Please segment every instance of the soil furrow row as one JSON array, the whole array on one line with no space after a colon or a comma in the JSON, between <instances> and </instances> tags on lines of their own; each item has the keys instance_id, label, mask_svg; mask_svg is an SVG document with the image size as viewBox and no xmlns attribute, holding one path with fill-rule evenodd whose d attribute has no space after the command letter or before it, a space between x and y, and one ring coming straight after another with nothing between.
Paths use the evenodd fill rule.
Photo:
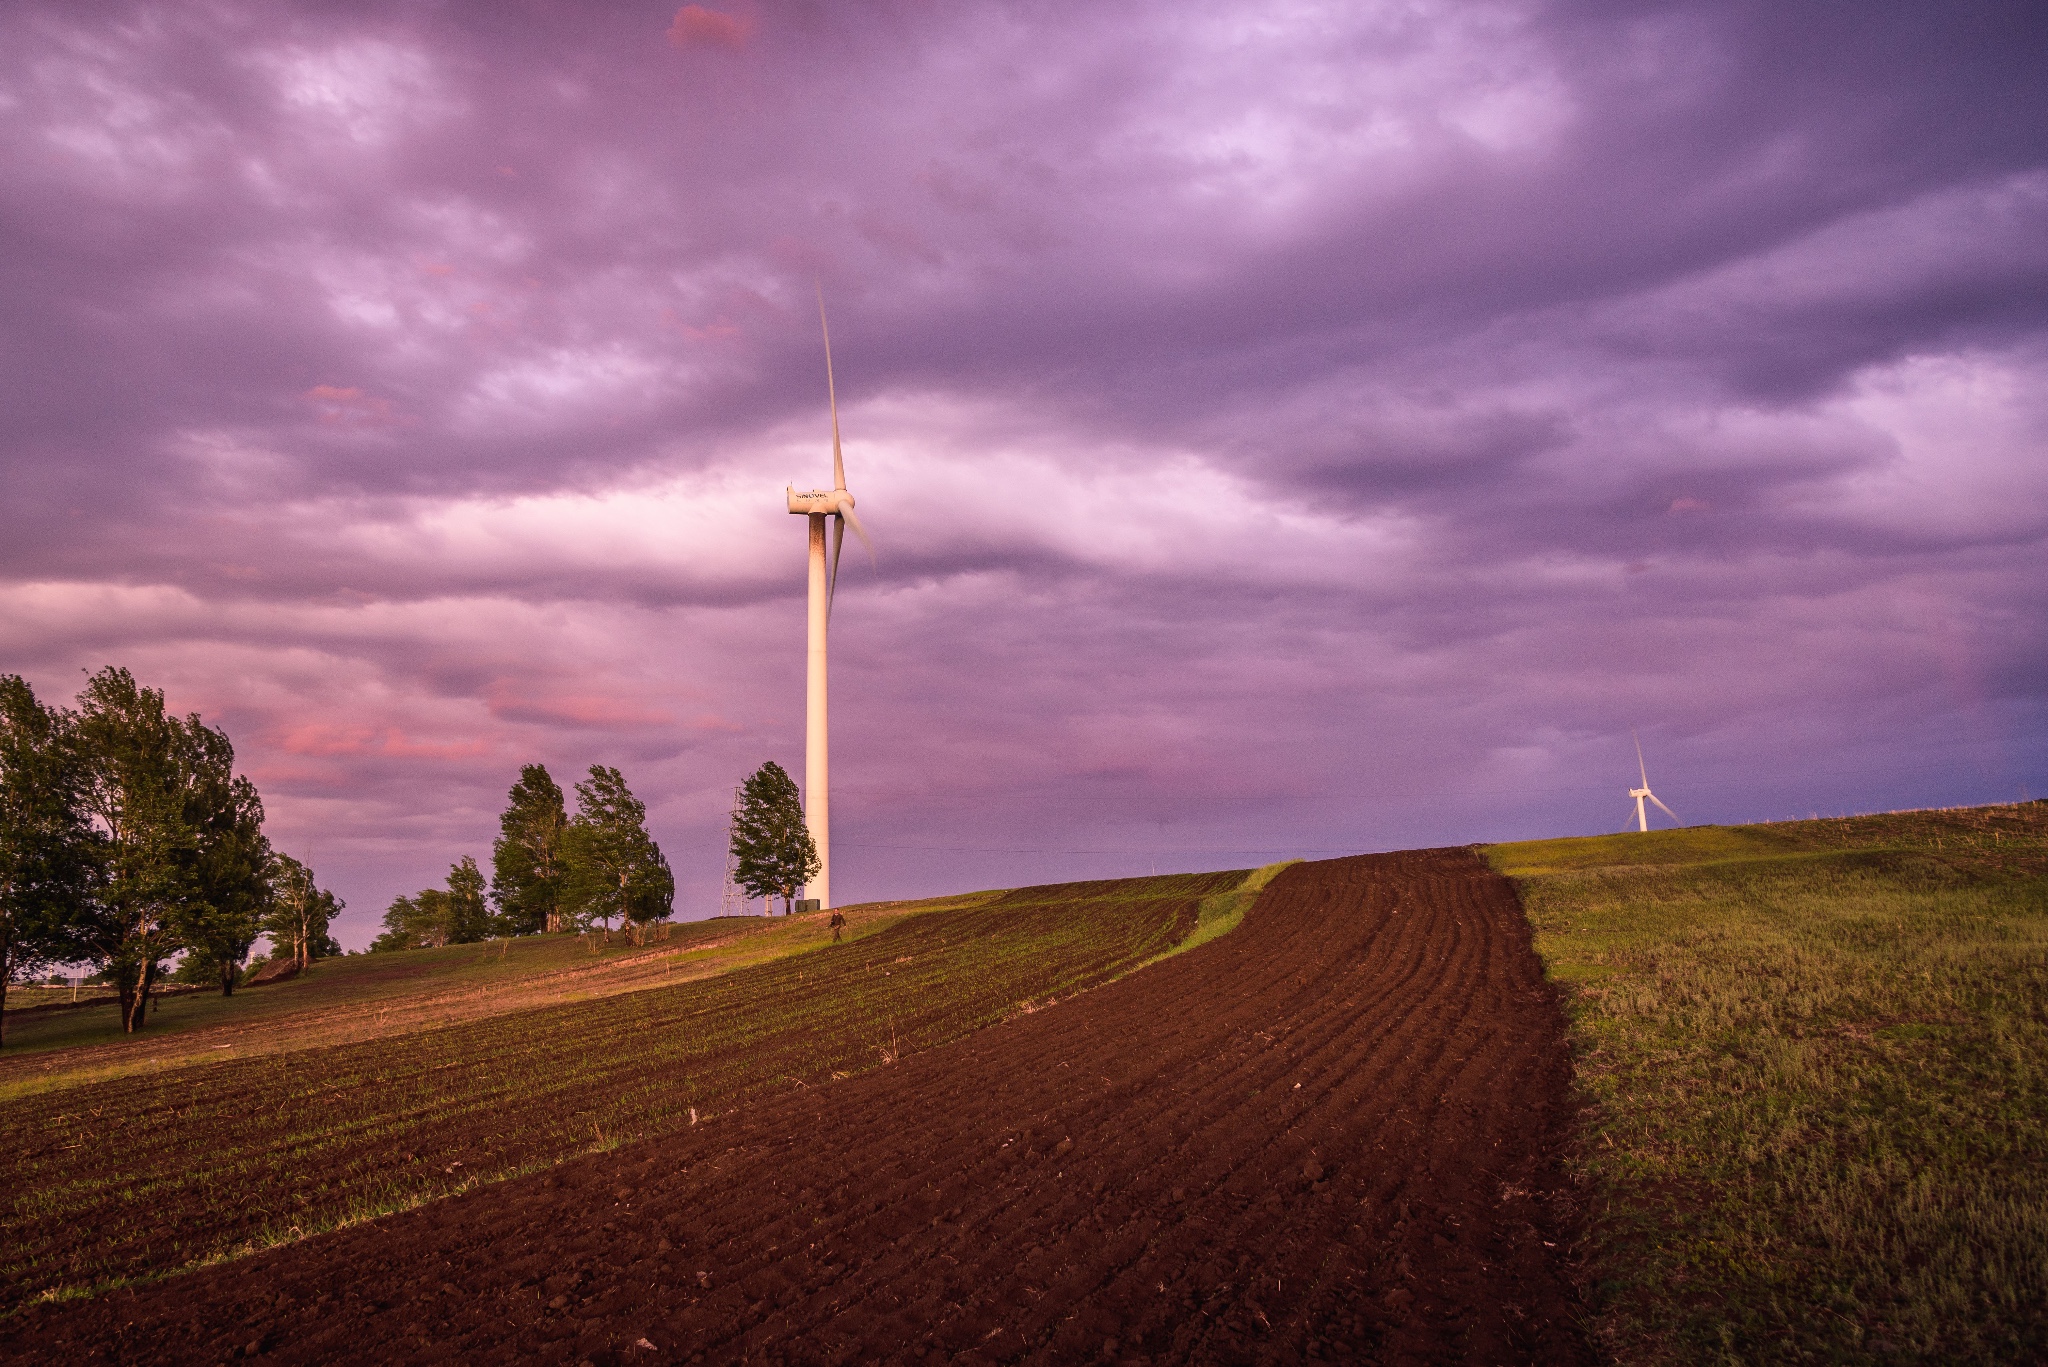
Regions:
<instances>
[{"instance_id":1,"label":"soil furrow row","mask_svg":"<svg viewBox=\"0 0 2048 1367\"><path fill-rule=\"evenodd\" d=\"M257 1328L278 1361L657 1361L920 1362L1590 1361L1556 1249L1569 1225L1557 1159L1569 1119L1561 1020L1541 981L1511 889L1462 849L1298 865L1273 883L1234 934L1109 985L843 1082L768 1097L710 1123L112 1301L31 1311L0 1331L69 1337L77 1360L207 1360Z\"/></svg>"}]
</instances>

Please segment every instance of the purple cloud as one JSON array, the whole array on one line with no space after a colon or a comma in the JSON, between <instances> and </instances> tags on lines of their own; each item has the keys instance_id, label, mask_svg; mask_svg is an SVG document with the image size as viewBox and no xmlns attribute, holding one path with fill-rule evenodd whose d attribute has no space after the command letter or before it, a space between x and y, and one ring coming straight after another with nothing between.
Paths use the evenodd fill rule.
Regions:
<instances>
[{"instance_id":1,"label":"purple cloud","mask_svg":"<svg viewBox=\"0 0 2048 1367\"><path fill-rule=\"evenodd\" d=\"M519 763L619 764L645 796L691 912L714 910L730 787L764 758L801 758L802 533L779 494L827 468L813 278L831 301L850 474L881 552L849 563L834 620L836 891L857 898L1347 850L1618 828L1638 724L1662 795L1693 821L2005 798L2043 789L2048 393L2048 35L2034 7L1529 4L1386 8L777 6L648 8L22 4L0 19L1 397L0 663L59 699L113 660L226 725L266 796L274 837L338 884L358 943L386 901L487 845Z\"/></svg>"}]
</instances>

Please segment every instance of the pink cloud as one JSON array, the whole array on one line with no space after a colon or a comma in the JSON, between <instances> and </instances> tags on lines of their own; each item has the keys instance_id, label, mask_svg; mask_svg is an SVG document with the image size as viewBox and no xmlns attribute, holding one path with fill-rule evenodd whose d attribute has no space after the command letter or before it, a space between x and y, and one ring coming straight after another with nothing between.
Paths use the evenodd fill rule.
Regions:
<instances>
[{"instance_id":1,"label":"pink cloud","mask_svg":"<svg viewBox=\"0 0 2048 1367\"><path fill-rule=\"evenodd\" d=\"M739 48L744 45L753 27L752 19L727 14L696 5L684 5L676 14L666 36L671 44L680 49L711 46Z\"/></svg>"},{"instance_id":2,"label":"pink cloud","mask_svg":"<svg viewBox=\"0 0 2048 1367\"><path fill-rule=\"evenodd\" d=\"M741 332L739 326L722 317L703 327L683 325L683 333L694 340L705 340L722 341L737 338Z\"/></svg>"},{"instance_id":3,"label":"pink cloud","mask_svg":"<svg viewBox=\"0 0 2048 1367\"><path fill-rule=\"evenodd\" d=\"M778 237L769 244L768 255L778 264L801 277L814 277L837 274L839 270L838 258L829 250L818 246L797 236L786 234Z\"/></svg>"},{"instance_id":4,"label":"pink cloud","mask_svg":"<svg viewBox=\"0 0 2048 1367\"><path fill-rule=\"evenodd\" d=\"M672 724L675 718L669 713L603 694L575 693L538 696L494 696L488 705L493 716L509 721L549 724L566 724L607 729L625 729Z\"/></svg>"},{"instance_id":5,"label":"pink cloud","mask_svg":"<svg viewBox=\"0 0 2048 1367\"><path fill-rule=\"evenodd\" d=\"M742 327L721 311L711 322L701 325L684 323L673 308L663 308L661 315L664 326L673 328L689 339L696 341L730 341L742 336Z\"/></svg>"},{"instance_id":6,"label":"pink cloud","mask_svg":"<svg viewBox=\"0 0 2048 1367\"><path fill-rule=\"evenodd\" d=\"M495 746L489 738L445 743L411 740L396 726L350 728L315 722L291 728L281 736L278 747L287 753L317 757L368 757L458 759L479 757L491 753Z\"/></svg>"},{"instance_id":7,"label":"pink cloud","mask_svg":"<svg viewBox=\"0 0 2048 1367\"><path fill-rule=\"evenodd\" d=\"M382 426L394 424L400 420L390 401L356 387L343 387L323 384L308 389L301 397L315 408L322 423L332 425L357 426Z\"/></svg>"},{"instance_id":8,"label":"pink cloud","mask_svg":"<svg viewBox=\"0 0 2048 1367\"><path fill-rule=\"evenodd\" d=\"M1667 511L1669 515L1678 515L1690 512L1702 512L1711 510L1711 503L1689 495L1682 495L1672 501Z\"/></svg>"},{"instance_id":9,"label":"pink cloud","mask_svg":"<svg viewBox=\"0 0 2048 1367\"><path fill-rule=\"evenodd\" d=\"M357 783L353 776L337 768L273 763L251 765L244 771L261 789L288 788L297 791L322 788L338 793L353 793Z\"/></svg>"}]
</instances>

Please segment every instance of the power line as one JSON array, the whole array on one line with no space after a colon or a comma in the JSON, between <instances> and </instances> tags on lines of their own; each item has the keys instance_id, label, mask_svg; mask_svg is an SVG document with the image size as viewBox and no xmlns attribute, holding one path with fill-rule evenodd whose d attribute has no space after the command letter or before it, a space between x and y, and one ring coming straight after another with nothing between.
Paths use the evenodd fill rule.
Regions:
<instances>
[{"instance_id":1,"label":"power line","mask_svg":"<svg viewBox=\"0 0 2048 1367\"><path fill-rule=\"evenodd\" d=\"M1280 853L1353 854L1363 852L1355 847L1312 849L1295 846L1255 848L1191 848L1095 849L986 847L948 847L857 844L839 841L841 847L875 850L958 853L1141 855L1188 854L1265 854Z\"/></svg>"}]
</instances>

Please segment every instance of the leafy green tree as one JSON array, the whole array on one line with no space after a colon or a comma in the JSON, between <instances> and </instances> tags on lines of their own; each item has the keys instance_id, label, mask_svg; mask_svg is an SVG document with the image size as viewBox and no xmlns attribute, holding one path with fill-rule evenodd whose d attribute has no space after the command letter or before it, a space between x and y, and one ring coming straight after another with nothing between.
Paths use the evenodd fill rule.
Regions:
<instances>
[{"instance_id":1,"label":"leafy green tree","mask_svg":"<svg viewBox=\"0 0 2048 1367\"><path fill-rule=\"evenodd\" d=\"M445 918L441 905L446 895L432 888L417 894L394 898L381 919L385 930L370 944L371 953L434 947L445 944Z\"/></svg>"},{"instance_id":2,"label":"leafy green tree","mask_svg":"<svg viewBox=\"0 0 2048 1367\"><path fill-rule=\"evenodd\" d=\"M222 975L222 965L205 948L195 948L188 951L167 976L171 982L200 986L218 986ZM231 966L239 983L256 964L237 963Z\"/></svg>"},{"instance_id":3,"label":"leafy green tree","mask_svg":"<svg viewBox=\"0 0 2048 1367\"><path fill-rule=\"evenodd\" d=\"M171 982L188 985L206 985L218 982L219 968L212 958L201 950L195 949L186 953L167 976Z\"/></svg>"},{"instance_id":4,"label":"leafy green tree","mask_svg":"<svg viewBox=\"0 0 2048 1367\"><path fill-rule=\"evenodd\" d=\"M273 853L261 828L264 816L260 795L247 777L233 776L224 785L218 781L232 763L232 748L216 763L202 765L192 784L187 810L198 836L191 898L181 916L186 944L216 967L222 996L230 996L271 906ZM224 733L208 730L205 749L227 745Z\"/></svg>"},{"instance_id":5,"label":"leafy green tree","mask_svg":"<svg viewBox=\"0 0 2048 1367\"><path fill-rule=\"evenodd\" d=\"M96 835L82 814L83 775L68 713L42 705L20 676L0 676L0 1011L4 1011L5 986L15 973L31 973L44 964L72 958L71 921L90 893L98 852Z\"/></svg>"},{"instance_id":6,"label":"leafy green tree","mask_svg":"<svg viewBox=\"0 0 2048 1367\"><path fill-rule=\"evenodd\" d=\"M382 917L385 930L371 945L372 952L426 948L481 941L489 934L489 916L484 894L485 882L473 856L465 856L450 869L447 888L431 888L395 899Z\"/></svg>"},{"instance_id":7,"label":"leafy green tree","mask_svg":"<svg viewBox=\"0 0 2048 1367\"><path fill-rule=\"evenodd\" d=\"M523 765L501 818L501 833L493 846L492 900L500 933L514 935L561 930L562 841L568 824L564 795L542 764Z\"/></svg>"},{"instance_id":8,"label":"leafy green tree","mask_svg":"<svg viewBox=\"0 0 2048 1367\"><path fill-rule=\"evenodd\" d=\"M290 855L276 854L272 865L270 907L262 922L262 931L270 941L272 959L290 957L302 970L316 958L329 957L332 940L328 933L331 921L346 904L330 891L319 888L312 870Z\"/></svg>"},{"instance_id":9,"label":"leafy green tree","mask_svg":"<svg viewBox=\"0 0 2048 1367\"><path fill-rule=\"evenodd\" d=\"M743 783L739 809L733 819L730 837L735 880L751 897L783 897L786 915L805 884L819 872L821 863L807 828L797 785L779 765L769 760Z\"/></svg>"},{"instance_id":10,"label":"leafy green tree","mask_svg":"<svg viewBox=\"0 0 2048 1367\"><path fill-rule=\"evenodd\" d=\"M254 788L239 789L232 773L233 749L224 732L205 725L196 713L182 720L165 712L162 691L141 687L127 670L109 666L93 676L79 696L76 728L86 777L83 807L105 841L97 894L73 922L78 951L107 970L119 994L125 1031L143 1027L151 988L167 956L210 936L208 921L232 899L222 890L240 885L245 869L220 852L242 829ZM260 802L252 815L260 826Z\"/></svg>"},{"instance_id":11,"label":"leafy green tree","mask_svg":"<svg viewBox=\"0 0 2048 1367\"><path fill-rule=\"evenodd\" d=\"M447 880L446 909L449 943L476 943L488 938L491 928L490 913L486 898L486 881L473 856L465 855L451 869Z\"/></svg>"},{"instance_id":12,"label":"leafy green tree","mask_svg":"<svg viewBox=\"0 0 2048 1367\"><path fill-rule=\"evenodd\" d=\"M601 922L608 931L613 917L640 924L666 919L673 910L674 879L663 853L645 830L645 806L631 793L619 769L592 765L589 780L575 784L579 809L562 836L562 860L564 868L561 902L565 916L579 928Z\"/></svg>"}]
</instances>

